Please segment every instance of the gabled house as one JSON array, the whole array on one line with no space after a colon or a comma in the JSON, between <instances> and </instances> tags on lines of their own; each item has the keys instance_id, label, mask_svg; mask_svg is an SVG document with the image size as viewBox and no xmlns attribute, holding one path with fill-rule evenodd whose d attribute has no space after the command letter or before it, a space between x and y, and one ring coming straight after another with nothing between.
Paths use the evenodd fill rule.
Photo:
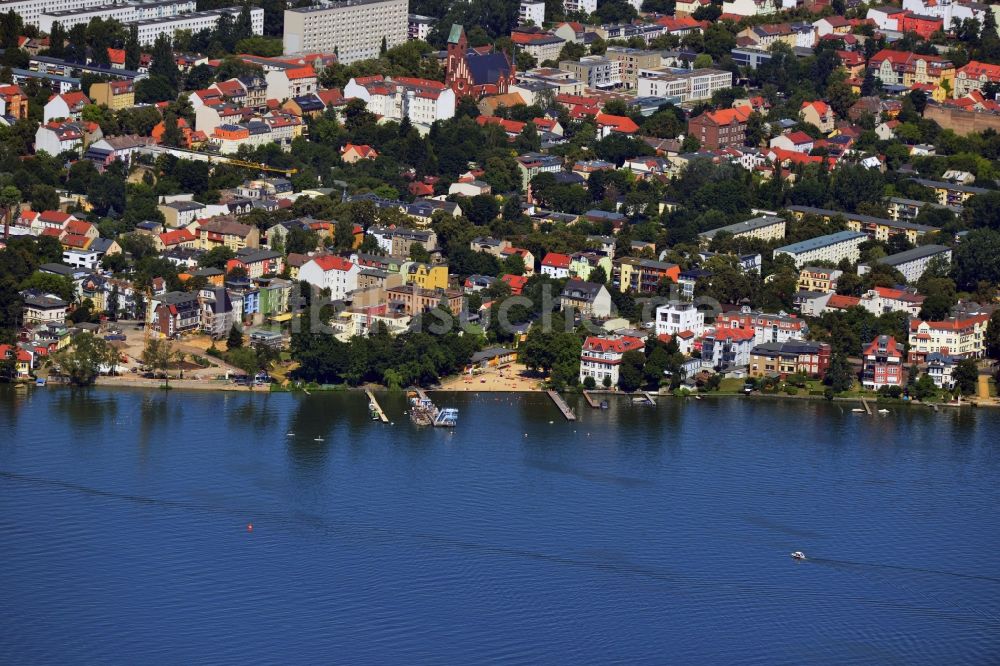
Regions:
<instances>
[{"instance_id":1,"label":"gabled house","mask_svg":"<svg viewBox=\"0 0 1000 666\"><path fill-rule=\"evenodd\" d=\"M91 103L89 98L81 91L75 90L51 96L45 105L43 113L43 124L55 120L80 120L82 111L85 106Z\"/></svg>"},{"instance_id":2,"label":"gabled house","mask_svg":"<svg viewBox=\"0 0 1000 666\"><path fill-rule=\"evenodd\" d=\"M819 100L808 102L803 102L799 112L799 116L802 121L813 125L825 134L833 131L836 119L831 107L824 101Z\"/></svg>"},{"instance_id":3,"label":"gabled house","mask_svg":"<svg viewBox=\"0 0 1000 666\"><path fill-rule=\"evenodd\" d=\"M903 355L902 350L892 336L880 335L867 345L862 354L863 369L862 374L862 383L865 388L875 391L883 386L903 386Z\"/></svg>"},{"instance_id":4,"label":"gabled house","mask_svg":"<svg viewBox=\"0 0 1000 666\"><path fill-rule=\"evenodd\" d=\"M329 289L332 300L343 300L348 293L357 289L359 269L357 264L337 256L327 255L312 258L299 268L298 279L309 283L320 289Z\"/></svg>"},{"instance_id":5,"label":"gabled house","mask_svg":"<svg viewBox=\"0 0 1000 666\"><path fill-rule=\"evenodd\" d=\"M560 309L564 312L569 312L584 318L590 318L605 319L611 316L612 304L610 293L604 285L582 281L577 279L569 279L560 295Z\"/></svg>"},{"instance_id":6,"label":"gabled house","mask_svg":"<svg viewBox=\"0 0 1000 666\"><path fill-rule=\"evenodd\" d=\"M643 351L645 342L640 338L631 336L610 337L588 336L581 347L580 360L580 372L579 377L581 384L589 377L593 379L597 387L612 387L617 386L619 379L619 368L623 354L632 351Z\"/></svg>"}]
</instances>

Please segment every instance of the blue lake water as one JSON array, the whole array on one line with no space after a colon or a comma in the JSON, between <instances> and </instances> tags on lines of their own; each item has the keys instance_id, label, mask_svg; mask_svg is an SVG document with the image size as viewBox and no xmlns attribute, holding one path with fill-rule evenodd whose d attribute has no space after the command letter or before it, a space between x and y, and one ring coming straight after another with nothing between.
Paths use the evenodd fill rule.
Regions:
<instances>
[{"instance_id":1,"label":"blue lake water","mask_svg":"<svg viewBox=\"0 0 1000 666\"><path fill-rule=\"evenodd\" d=\"M1000 412L900 409L883 418L855 414L836 404L748 399L669 400L654 408L617 403L604 412L576 404L581 421L566 423L545 395L504 396L437 394L438 403L462 410L455 433L409 425L401 396L383 398L393 426L370 422L364 396L34 389L19 393L0 386L0 663L232 663L470 664L474 663L783 664L1000 664ZM792 550L806 551L808 562L791 561Z\"/></svg>"}]
</instances>

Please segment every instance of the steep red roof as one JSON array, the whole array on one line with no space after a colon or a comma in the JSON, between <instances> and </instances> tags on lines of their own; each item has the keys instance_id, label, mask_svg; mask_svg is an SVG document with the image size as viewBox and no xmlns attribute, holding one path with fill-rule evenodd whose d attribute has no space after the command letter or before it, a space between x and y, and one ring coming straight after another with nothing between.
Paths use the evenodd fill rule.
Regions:
<instances>
[{"instance_id":1,"label":"steep red roof","mask_svg":"<svg viewBox=\"0 0 1000 666\"><path fill-rule=\"evenodd\" d=\"M623 116L612 115L603 113L599 113L595 119L599 127L600 126L610 127L614 131L627 134L633 134L639 130L638 125L630 118Z\"/></svg>"},{"instance_id":2,"label":"steep red roof","mask_svg":"<svg viewBox=\"0 0 1000 666\"><path fill-rule=\"evenodd\" d=\"M510 274L506 274L499 278L511 288L511 293L514 295L520 295L528 279L527 277Z\"/></svg>"},{"instance_id":3,"label":"steep red roof","mask_svg":"<svg viewBox=\"0 0 1000 666\"><path fill-rule=\"evenodd\" d=\"M557 268L569 268L571 261L571 257L564 254L550 252L547 253L542 261L542 265Z\"/></svg>"},{"instance_id":4,"label":"steep red roof","mask_svg":"<svg viewBox=\"0 0 1000 666\"><path fill-rule=\"evenodd\" d=\"M335 270L345 272L350 270L355 264L341 257L333 255L326 256L314 257L313 260L324 272Z\"/></svg>"},{"instance_id":5,"label":"steep red roof","mask_svg":"<svg viewBox=\"0 0 1000 666\"><path fill-rule=\"evenodd\" d=\"M828 308L841 309L848 309L857 306L860 302L860 298L846 295L834 294L828 299L826 306Z\"/></svg>"},{"instance_id":6,"label":"steep red roof","mask_svg":"<svg viewBox=\"0 0 1000 666\"><path fill-rule=\"evenodd\" d=\"M588 351L605 353L612 352L623 354L629 351L640 350L644 348L644 341L639 338L631 336L624 336L620 338L605 338L593 336L588 336L585 341L582 348L584 353Z\"/></svg>"}]
</instances>

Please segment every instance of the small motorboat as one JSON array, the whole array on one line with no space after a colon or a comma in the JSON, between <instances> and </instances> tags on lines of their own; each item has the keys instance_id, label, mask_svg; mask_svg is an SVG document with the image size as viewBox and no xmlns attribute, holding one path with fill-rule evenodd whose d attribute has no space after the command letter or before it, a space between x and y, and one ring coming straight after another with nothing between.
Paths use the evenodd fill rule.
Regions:
<instances>
[{"instance_id":1,"label":"small motorboat","mask_svg":"<svg viewBox=\"0 0 1000 666\"><path fill-rule=\"evenodd\" d=\"M890 412L890 410L886 409L879 409L878 412L879 414L883 414L883 415L891 413Z\"/></svg>"},{"instance_id":2,"label":"small motorboat","mask_svg":"<svg viewBox=\"0 0 1000 666\"><path fill-rule=\"evenodd\" d=\"M851 411L854 413L863 413L865 410L862 408L853 408Z\"/></svg>"},{"instance_id":3,"label":"small motorboat","mask_svg":"<svg viewBox=\"0 0 1000 666\"><path fill-rule=\"evenodd\" d=\"M325 440L321 437L315 437L313 441L319 442L323 442Z\"/></svg>"},{"instance_id":4,"label":"small motorboat","mask_svg":"<svg viewBox=\"0 0 1000 666\"><path fill-rule=\"evenodd\" d=\"M793 559L800 560L805 560L806 558L805 554L801 551L795 551L790 554L790 555Z\"/></svg>"}]
</instances>

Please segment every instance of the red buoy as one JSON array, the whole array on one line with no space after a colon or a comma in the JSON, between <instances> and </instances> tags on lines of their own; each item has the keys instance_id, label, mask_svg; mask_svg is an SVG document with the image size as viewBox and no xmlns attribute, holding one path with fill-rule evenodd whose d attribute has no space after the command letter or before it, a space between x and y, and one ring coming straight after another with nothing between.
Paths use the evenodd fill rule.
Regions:
<instances>
[{"instance_id":1,"label":"red buoy","mask_svg":"<svg viewBox=\"0 0 1000 666\"><path fill-rule=\"evenodd\" d=\"M247 530L248 532L252 532L253 530L253 524L251 523L250 522L247 526Z\"/></svg>"}]
</instances>

